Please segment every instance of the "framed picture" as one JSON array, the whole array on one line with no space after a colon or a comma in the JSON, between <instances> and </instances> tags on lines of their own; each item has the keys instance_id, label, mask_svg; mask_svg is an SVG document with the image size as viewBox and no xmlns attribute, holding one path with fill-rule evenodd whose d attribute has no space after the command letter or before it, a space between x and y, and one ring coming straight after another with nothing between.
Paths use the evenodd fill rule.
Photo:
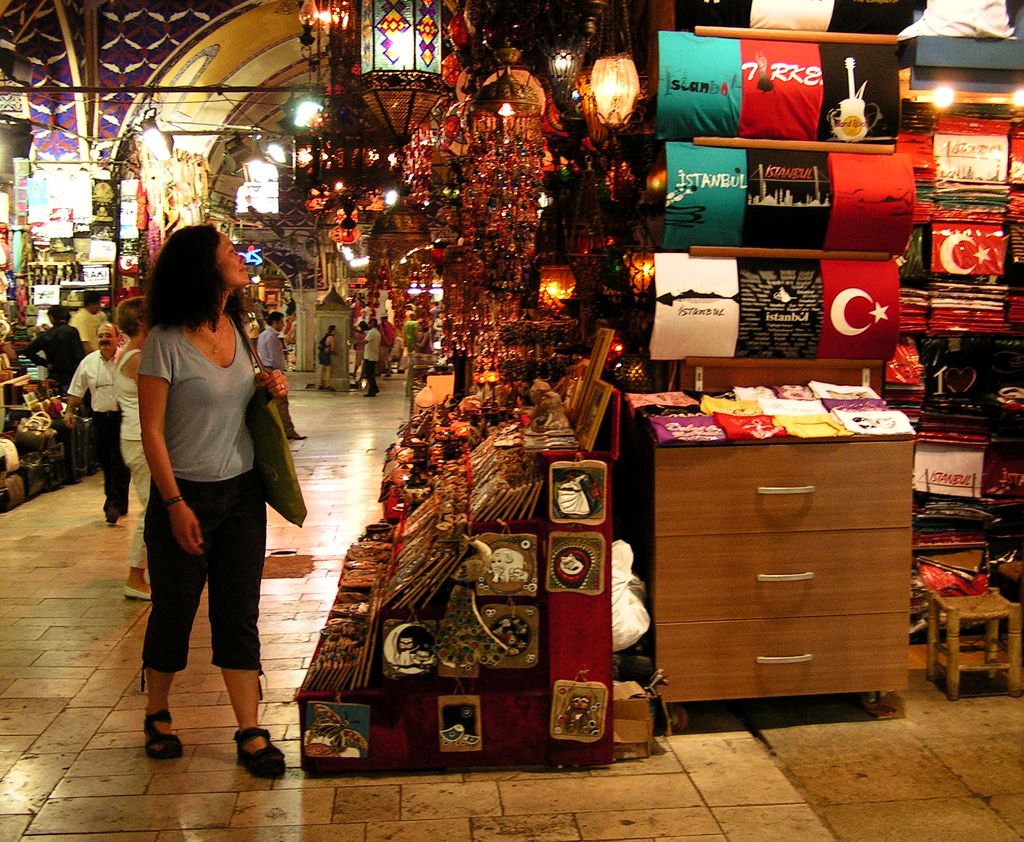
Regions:
<instances>
[{"instance_id":1,"label":"framed picture","mask_svg":"<svg viewBox=\"0 0 1024 842\"><path fill-rule=\"evenodd\" d=\"M479 751L483 749L481 725L480 695L451 695L437 697L438 718L439 748L441 752L456 752Z\"/></svg>"},{"instance_id":2,"label":"framed picture","mask_svg":"<svg viewBox=\"0 0 1024 842\"><path fill-rule=\"evenodd\" d=\"M584 386L589 366L589 360L581 360L571 368L565 377L563 403L568 418L575 424L582 399Z\"/></svg>"},{"instance_id":3,"label":"framed picture","mask_svg":"<svg viewBox=\"0 0 1024 842\"><path fill-rule=\"evenodd\" d=\"M552 462L549 469L549 519L554 523L569 523L599 525L605 521L606 513L605 505L607 476L607 464L597 460Z\"/></svg>"},{"instance_id":4,"label":"framed picture","mask_svg":"<svg viewBox=\"0 0 1024 842\"><path fill-rule=\"evenodd\" d=\"M613 386L601 380L597 380L593 383L585 402L580 407L576 430L576 435L580 450L585 451L593 450L609 401L614 390Z\"/></svg>"},{"instance_id":5,"label":"framed picture","mask_svg":"<svg viewBox=\"0 0 1024 842\"><path fill-rule=\"evenodd\" d=\"M600 380L614 336L614 330L610 328L602 328L597 331L588 364L578 390L578 401L573 401L576 409L577 435L579 426L580 416L587 404L594 384Z\"/></svg>"}]
</instances>

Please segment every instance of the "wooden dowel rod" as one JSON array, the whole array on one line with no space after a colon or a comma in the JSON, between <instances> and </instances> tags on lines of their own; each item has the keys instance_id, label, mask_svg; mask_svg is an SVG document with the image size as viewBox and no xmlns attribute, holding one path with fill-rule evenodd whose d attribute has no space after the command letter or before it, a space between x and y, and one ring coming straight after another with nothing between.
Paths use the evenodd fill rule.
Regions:
<instances>
[{"instance_id":1,"label":"wooden dowel rod","mask_svg":"<svg viewBox=\"0 0 1024 842\"><path fill-rule=\"evenodd\" d=\"M757 247L691 246L689 250L690 256L698 258L755 258L821 260L847 260L886 261L892 258L887 252L867 251L796 249L778 249Z\"/></svg>"},{"instance_id":2,"label":"wooden dowel rod","mask_svg":"<svg viewBox=\"0 0 1024 842\"><path fill-rule=\"evenodd\" d=\"M898 42L897 35L879 34L826 32L814 31L797 31L773 29L761 29L706 26L697 26L694 30L695 34L703 37L740 38L774 41L865 44L886 45L896 46Z\"/></svg>"},{"instance_id":3,"label":"wooden dowel rod","mask_svg":"<svg viewBox=\"0 0 1024 842\"><path fill-rule=\"evenodd\" d=\"M693 138L693 144L700 146L770 149L816 152L840 152L866 154L891 155L895 153L895 144L852 143L819 141L773 140L731 137L712 137L702 136Z\"/></svg>"}]
</instances>

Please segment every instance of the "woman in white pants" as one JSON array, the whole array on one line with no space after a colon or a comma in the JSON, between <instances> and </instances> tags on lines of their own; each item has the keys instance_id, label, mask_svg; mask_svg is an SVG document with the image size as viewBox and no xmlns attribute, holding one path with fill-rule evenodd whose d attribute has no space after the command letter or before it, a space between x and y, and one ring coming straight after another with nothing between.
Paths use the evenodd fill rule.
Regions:
<instances>
[{"instance_id":1,"label":"woman in white pants","mask_svg":"<svg viewBox=\"0 0 1024 842\"><path fill-rule=\"evenodd\" d=\"M115 374L115 389L122 416L120 442L122 457L131 474L131 479L141 505L129 551L129 575L123 586L123 592L126 598L151 600L149 583L146 578L147 557L143 534L146 511L150 494L151 476L142 445L138 398L137 377L140 350L148 332L148 327L144 312L145 297L124 299L117 307L115 319L118 328L129 337L129 343L122 351Z\"/></svg>"}]
</instances>

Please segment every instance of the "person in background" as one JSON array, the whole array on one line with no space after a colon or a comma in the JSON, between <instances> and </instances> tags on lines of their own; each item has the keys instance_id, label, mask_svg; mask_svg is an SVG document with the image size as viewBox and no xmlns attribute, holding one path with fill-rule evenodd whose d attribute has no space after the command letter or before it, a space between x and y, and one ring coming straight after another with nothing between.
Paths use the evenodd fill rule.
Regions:
<instances>
[{"instance_id":1,"label":"person in background","mask_svg":"<svg viewBox=\"0 0 1024 842\"><path fill-rule=\"evenodd\" d=\"M365 374L363 368L364 355L366 342L366 336L369 329L369 324L365 321L361 320L354 328L351 343L355 356L354 364L351 377L352 381L351 388L358 388L358 384L360 380Z\"/></svg>"},{"instance_id":2,"label":"person in background","mask_svg":"<svg viewBox=\"0 0 1024 842\"><path fill-rule=\"evenodd\" d=\"M83 305L71 315L70 324L79 332L85 354L92 353L98 349L98 333L99 327L107 322L106 316L100 312L102 298L100 292L95 290L86 290L83 295Z\"/></svg>"},{"instance_id":3,"label":"person in background","mask_svg":"<svg viewBox=\"0 0 1024 842\"><path fill-rule=\"evenodd\" d=\"M395 344L396 332L386 313L381 313L378 329L381 339L377 371L383 374L384 377L390 377L391 373L390 362Z\"/></svg>"},{"instance_id":4,"label":"person in background","mask_svg":"<svg viewBox=\"0 0 1024 842\"><path fill-rule=\"evenodd\" d=\"M363 356L363 371L367 386L364 397L373 397L377 395L379 390L376 378L377 365L382 353L381 337L376 318L370 318L369 328L366 334L365 345Z\"/></svg>"},{"instance_id":5,"label":"person in background","mask_svg":"<svg viewBox=\"0 0 1024 842\"><path fill-rule=\"evenodd\" d=\"M266 325L257 340L256 345L259 356L264 365L269 369L279 371L283 374L287 368L282 332L284 325L284 315L278 311L273 311L266 316ZM298 434L290 415L288 397L284 396L275 400L284 426L287 438L291 440L303 440L307 437Z\"/></svg>"},{"instance_id":6,"label":"person in background","mask_svg":"<svg viewBox=\"0 0 1024 842\"><path fill-rule=\"evenodd\" d=\"M399 364L399 369L401 373L405 368L414 366L414 356L417 351L418 325L414 310L411 306L406 309L406 319L402 327L404 346L404 352L403 359Z\"/></svg>"},{"instance_id":7,"label":"person in background","mask_svg":"<svg viewBox=\"0 0 1024 842\"><path fill-rule=\"evenodd\" d=\"M105 498L104 511L106 522L112 526L127 512L130 475L121 455L120 443L121 413L115 391L115 375L120 353L117 328L107 322L98 331L99 349L85 356L77 368L68 391L68 400L64 414L64 423L69 429L75 425L75 413L88 393L90 397L93 421L96 434L97 457L103 473Z\"/></svg>"},{"instance_id":8,"label":"person in background","mask_svg":"<svg viewBox=\"0 0 1024 842\"><path fill-rule=\"evenodd\" d=\"M147 556L144 538L145 513L150 495L151 476L142 445L138 403L137 375L141 349L148 332L144 309L146 300L142 297L133 297L120 302L115 313L115 321L120 331L128 337L128 344L122 348L114 375L116 398L121 410L120 443L121 456L129 471L141 508L128 553L129 573L123 587L123 593L126 598L148 600L152 597L146 577Z\"/></svg>"},{"instance_id":9,"label":"person in background","mask_svg":"<svg viewBox=\"0 0 1024 842\"><path fill-rule=\"evenodd\" d=\"M38 335L22 352L24 356L36 365L42 365L47 368L49 377L58 383L62 394L66 394L78 365L84 357L82 340L77 330L68 324L70 313L64 305L52 305L47 312L53 326Z\"/></svg>"},{"instance_id":10,"label":"person in background","mask_svg":"<svg viewBox=\"0 0 1024 842\"><path fill-rule=\"evenodd\" d=\"M258 473L254 469L254 443L245 422L246 408L257 388L265 388L273 399L287 395L287 381L279 371L255 373L244 343L246 269L229 238L210 225L191 225L175 231L162 246L150 276L147 305L150 327L137 373L143 447L154 481L145 526L153 600L142 652L147 697L144 723L146 755L156 760L182 756L182 743L173 731L168 699L175 674L186 667L193 621L207 583L214 666L220 667L238 726L235 738L237 761L256 777L273 777L285 772L284 756L258 724L260 653L258 622L261 578L266 550L266 500Z\"/></svg>"},{"instance_id":11,"label":"person in background","mask_svg":"<svg viewBox=\"0 0 1024 842\"><path fill-rule=\"evenodd\" d=\"M322 390L335 391L331 383L332 367L332 357L337 354L336 339L336 326L331 324L318 344L318 354L319 378L318 389Z\"/></svg>"}]
</instances>

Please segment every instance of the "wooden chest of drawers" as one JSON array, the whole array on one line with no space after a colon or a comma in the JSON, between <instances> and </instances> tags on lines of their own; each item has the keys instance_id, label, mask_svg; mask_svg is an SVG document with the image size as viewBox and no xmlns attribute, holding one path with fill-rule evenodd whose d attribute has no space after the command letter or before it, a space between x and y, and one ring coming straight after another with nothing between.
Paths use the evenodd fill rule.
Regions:
<instances>
[{"instance_id":1,"label":"wooden chest of drawers","mask_svg":"<svg viewBox=\"0 0 1024 842\"><path fill-rule=\"evenodd\" d=\"M638 473L649 478L648 551L657 665L667 671L670 683L664 692L669 701L679 701L896 689L905 687L909 592L912 442L908 440L859 440L656 448L648 440Z\"/></svg>"}]
</instances>

